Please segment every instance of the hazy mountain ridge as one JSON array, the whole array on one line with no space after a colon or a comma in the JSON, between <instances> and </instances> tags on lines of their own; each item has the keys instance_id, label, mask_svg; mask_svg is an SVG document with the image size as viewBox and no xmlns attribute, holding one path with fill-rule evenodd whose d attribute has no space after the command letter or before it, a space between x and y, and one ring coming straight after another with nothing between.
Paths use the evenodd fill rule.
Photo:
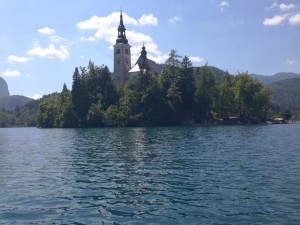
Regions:
<instances>
[{"instance_id":1,"label":"hazy mountain ridge","mask_svg":"<svg viewBox=\"0 0 300 225\"><path fill-rule=\"evenodd\" d=\"M272 94L271 95L271 101L282 110L287 109L291 109L296 111L300 111L300 77L298 78L294 78L282 80L268 84L267 86L271 89Z\"/></svg>"},{"instance_id":2,"label":"hazy mountain ridge","mask_svg":"<svg viewBox=\"0 0 300 225\"><path fill-rule=\"evenodd\" d=\"M0 78L0 98L3 97L9 96L9 93L8 86L5 80L1 77Z\"/></svg>"},{"instance_id":3,"label":"hazy mountain ridge","mask_svg":"<svg viewBox=\"0 0 300 225\"><path fill-rule=\"evenodd\" d=\"M7 96L0 98L0 108L2 108L6 110L12 110L16 108L18 106L22 106L32 101L34 99L31 99L31 98L19 95L13 95L11 96Z\"/></svg>"},{"instance_id":4,"label":"hazy mountain ridge","mask_svg":"<svg viewBox=\"0 0 300 225\"><path fill-rule=\"evenodd\" d=\"M267 85L272 83L284 80L295 78L300 78L300 74L289 72L281 72L270 76L254 74L250 74L250 76L251 76L259 81L263 84Z\"/></svg>"}]
</instances>

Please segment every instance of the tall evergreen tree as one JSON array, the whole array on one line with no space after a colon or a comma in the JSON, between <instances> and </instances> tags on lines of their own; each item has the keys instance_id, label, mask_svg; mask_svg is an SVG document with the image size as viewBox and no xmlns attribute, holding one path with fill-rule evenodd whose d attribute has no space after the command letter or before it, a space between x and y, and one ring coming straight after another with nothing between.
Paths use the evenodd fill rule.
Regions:
<instances>
[{"instance_id":1,"label":"tall evergreen tree","mask_svg":"<svg viewBox=\"0 0 300 225\"><path fill-rule=\"evenodd\" d=\"M215 104L216 90L216 85L215 78L212 72L206 64L202 69L196 84L195 101L195 110L197 114L198 119L203 118L207 118L211 117L211 112L213 108L214 102Z\"/></svg>"},{"instance_id":2,"label":"tall evergreen tree","mask_svg":"<svg viewBox=\"0 0 300 225\"><path fill-rule=\"evenodd\" d=\"M179 87L180 91L182 94L182 100L183 106L182 108L184 112L188 112L192 110L194 106L195 94L195 81L193 75L193 70L192 63L189 58L185 56L182 61L180 65L180 73L178 78L177 85Z\"/></svg>"}]
</instances>

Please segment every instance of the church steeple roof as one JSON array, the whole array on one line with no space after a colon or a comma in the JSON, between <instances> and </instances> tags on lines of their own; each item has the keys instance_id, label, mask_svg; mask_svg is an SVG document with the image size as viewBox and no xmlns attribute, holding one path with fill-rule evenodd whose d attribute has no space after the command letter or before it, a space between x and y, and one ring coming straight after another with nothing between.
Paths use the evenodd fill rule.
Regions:
<instances>
[{"instance_id":1,"label":"church steeple roof","mask_svg":"<svg viewBox=\"0 0 300 225\"><path fill-rule=\"evenodd\" d=\"M141 53L141 57L144 59L147 59L147 51L144 49L146 49L144 45L144 42L143 45Z\"/></svg>"},{"instance_id":2,"label":"church steeple roof","mask_svg":"<svg viewBox=\"0 0 300 225\"><path fill-rule=\"evenodd\" d=\"M118 28L118 39L117 37L116 43L119 43L128 44L128 40L126 38L126 32L125 34L126 29L123 23L123 17L122 12L121 10L120 17L120 22Z\"/></svg>"}]
</instances>

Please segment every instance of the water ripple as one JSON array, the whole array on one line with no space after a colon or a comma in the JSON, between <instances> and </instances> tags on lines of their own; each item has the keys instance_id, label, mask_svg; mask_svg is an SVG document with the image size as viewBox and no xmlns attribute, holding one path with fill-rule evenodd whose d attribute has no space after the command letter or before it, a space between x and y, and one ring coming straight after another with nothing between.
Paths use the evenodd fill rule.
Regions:
<instances>
[{"instance_id":1,"label":"water ripple","mask_svg":"<svg viewBox=\"0 0 300 225\"><path fill-rule=\"evenodd\" d=\"M38 129L34 128L0 129L0 224L224 224L299 224L300 218L300 145L298 135L300 131L300 125L276 125L272 126L243 126L179 127L125 128L83 129Z\"/></svg>"}]
</instances>

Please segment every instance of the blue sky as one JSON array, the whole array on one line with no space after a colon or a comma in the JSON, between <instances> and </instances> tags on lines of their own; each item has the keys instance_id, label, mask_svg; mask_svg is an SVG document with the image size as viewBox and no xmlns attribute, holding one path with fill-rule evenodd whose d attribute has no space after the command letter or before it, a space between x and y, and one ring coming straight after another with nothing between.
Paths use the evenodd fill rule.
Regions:
<instances>
[{"instance_id":1,"label":"blue sky","mask_svg":"<svg viewBox=\"0 0 300 225\"><path fill-rule=\"evenodd\" d=\"M238 0L174 0L170 1L164 0L62 0L58 1L48 0L0 0L0 76L7 81L11 95L23 95L31 97L36 97L54 92L60 92L65 82L70 89L72 84L72 77L75 67L86 66L90 59L98 65L106 64L113 71L113 54L112 47L117 36L117 26L119 22L120 9L122 9L127 38L132 48L132 63L135 63L144 41L149 57L160 63L164 62L171 49L176 49L181 56L188 55L192 60L194 66L202 66L207 62L211 65L235 74L239 71L267 75L272 75L278 72L291 72L300 73L300 0L294 0L287 1L263 0L242 1Z\"/></svg>"}]
</instances>

